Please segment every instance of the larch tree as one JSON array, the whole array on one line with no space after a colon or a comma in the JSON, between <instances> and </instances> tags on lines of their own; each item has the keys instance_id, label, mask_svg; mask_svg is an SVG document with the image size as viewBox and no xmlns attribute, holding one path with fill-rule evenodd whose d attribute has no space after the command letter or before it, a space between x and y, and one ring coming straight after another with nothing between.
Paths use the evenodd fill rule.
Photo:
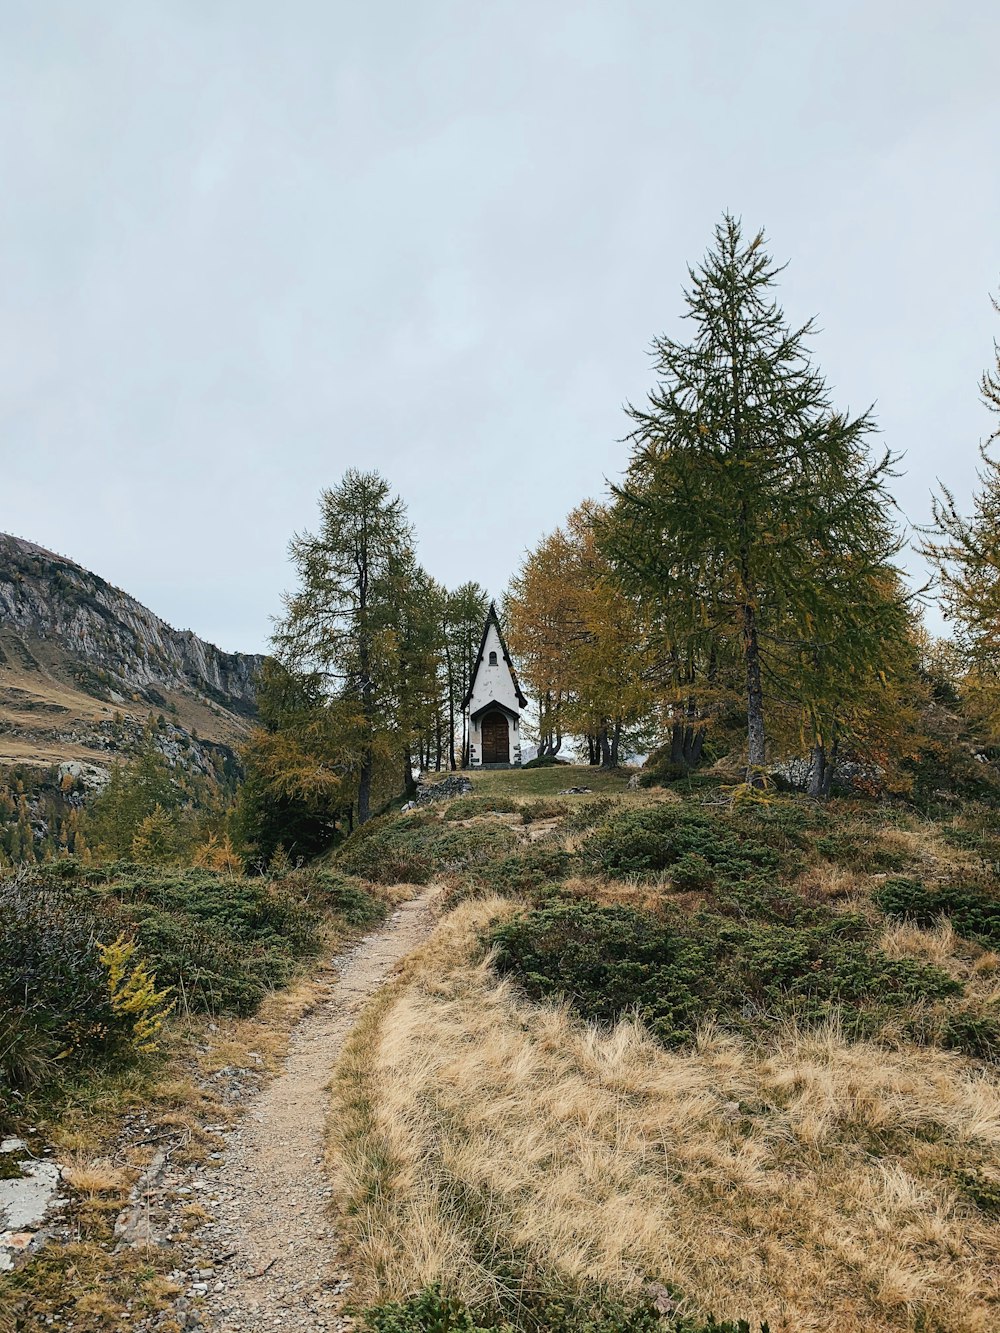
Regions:
<instances>
[{"instance_id":1,"label":"larch tree","mask_svg":"<svg viewBox=\"0 0 1000 1333\"><path fill-rule=\"evenodd\" d=\"M413 565L403 583L397 607L399 651L399 693L397 712L403 763L403 791L408 797L413 794L416 786L412 771L413 750L417 747L422 764L440 722L441 694L441 666L444 654L444 639L442 610L446 597L445 591L418 566Z\"/></svg>"},{"instance_id":2,"label":"larch tree","mask_svg":"<svg viewBox=\"0 0 1000 1333\"><path fill-rule=\"evenodd\" d=\"M616 509L609 550L624 584L662 608L678 650L688 659L709 660L714 653L733 653L741 675L747 722L748 780L759 784L766 758L766 695L775 667L800 645L829 640L835 632L829 610L837 586L825 571L855 557L860 568L876 559L868 550L870 533L890 501L886 488L891 456L871 457L867 445L872 418L833 412L825 383L810 361L806 344L814 326L789 327L772 294L780 270L767 253L761 232L745 241L738 221L728 215L716 229L714 245L699 268L692 271L685 298L693 335L688 343L660 336L653 346L657 384L643 407L630 406L632 454L625 481L615 489Z\"/></svg>"},{"instance_id":3,"label":"larch tree","mask_svg":"<svg viewBox=\"0 0 1000 1333\"><path fill-rule=\"evenodd\" d=\"M540 754L557 754L565 732L586 737L592 761L608 768L617 767L626 735L652 714L650 633L640 603L619 587L596 539L596 527L604 516L602 508L589 500L570 513L564 525L546 537L527 555L504 600L512 653L519 661L522 677L539 697Z\"/></svg>"},{"instance_id":4,"label":"larch tree","mask_svg":"<svg viewBox=\"0 0 1000 1333\"><path fill-rule=\"evenodd\" d=\"M952 491L942 485L940 496L933 498L933 522L920 549L935 567L944 615L953 626L956 642L965 660L965 681L995 728L1000 726L1000 464L988 451L1000 438L1000 421L980 448L982 464L971 516L962 515ZM995 366L984 373L979 385L984 405L1000 419L1000 344L994 343ZM993 300L994 307L1000 314L1000 301Z\"/></svg>"},{"instance_id":5,"label":"larch tree","mask_svg":"<svg viewBox=\"0 0 1000 1333\"><path fill-rule=\"evenodd\" d=\"M504 617L510 649L517 662L521 680L538 700L538 756L555 757L562 747L565 724L563 709L570 697L572 669L571 650L573 638L580 632L578 570L570 540L562 529L557 529L526 554L518 571L511 580L504 601Z\"/></svg>"},{"instance_id":6,"label":"larch tree","mask_svg":"<svg viewBox=\"0 0 1000 1333\"><path fill-rule=\"evenodd\" d=\"M358 822L363 824L370 816L373 777L379 752L392 747L401 694L399 606L410 591L415 564L412 534L402 502L382 476L350 469L337 487L323 491L320 498L320 524L317 532L297 534L290 544L290 555L299 577L298 590L285 596L285 615L276 627L274 642L278 658L291 670L321 673L331 696L356 705L360 723L360 764L357 789Z\"/></svg>"},{"instance_id":7,"label":"larch tree","mask_svg":"<svg viewBox=\"0 0 1000 1333\"><path fill-rule=\"evenodd\" d=\"M294 861L320 854L334 842L339 822L349 826L366 749L365 722L357 698L331 696L324 672L290 669L274 658L266 658L257 677L257 722L241 752L245 774L238 793L233 829L247 860L266 865L280 848Z\"/></svg>"}]
</instances>

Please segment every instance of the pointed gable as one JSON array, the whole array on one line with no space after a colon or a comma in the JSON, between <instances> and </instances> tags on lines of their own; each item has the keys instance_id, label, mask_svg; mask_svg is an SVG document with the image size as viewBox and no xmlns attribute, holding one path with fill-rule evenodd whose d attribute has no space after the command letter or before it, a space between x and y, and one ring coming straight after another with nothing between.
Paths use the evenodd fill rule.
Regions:
<instances>
[{"instance_id":1,"label":"pointed gable","mask_svg":"<svg viewBox=\"0 0 1000 1333\"><path fill-rule=\"evenodd\" d=\"M484 627L478 653L474 663L468 691L461 706L479 711L491 701L515 714L528 703L521 690L512 661L503 636L495 604L491 602Z\"/></svg>"}]
</instances>

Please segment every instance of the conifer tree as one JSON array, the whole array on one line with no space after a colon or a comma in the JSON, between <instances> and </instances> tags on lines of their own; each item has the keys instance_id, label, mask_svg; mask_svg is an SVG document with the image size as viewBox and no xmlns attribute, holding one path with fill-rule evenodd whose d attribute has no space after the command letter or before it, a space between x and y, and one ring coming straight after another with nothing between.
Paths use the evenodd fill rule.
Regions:
<instances>
[{"instance_id":1,"label":"conifer tree","mask_svg":"<svg viewBox=\"0 0 1000 1333\"><path fill-rule=\"evenodd\" d=\"M596 540L596 527L604 512L589 500L570 513L564 525L543 539L526 557L511 583L505 602L505 616L512 651L518 659L523 681L539 696L540 750L541 754L558 754L563 731L587 736L593 762L609 768L617 767L626 732L649 716L653 707L649 627L640 604L621 591Z\"/></svg>"},{"instance_id":2,"label":"conifer tree","mask_svg":"<svg viewBox=\"0 0 1000 1333\"><path fill-rule=\"evenodd\" d=\"M357 701L361 722L361 760L357 796L359 823L366 822L370 813L373 774L379 749L390 741L399 689L398 608L414 565L412 535L403 503L380 475L349 469L338 486L321 492L319 531L295 535L290 545L290 555L299 577L299 590L285 596L285 615L273 637L280 659L291 669L318 672L326 679L330 695Z\"/></svg>"},{"instance_id":3,"label":"conifer tree","mask_svg":"<svg viewBox=\"0 0 1000 1333\"><path fill-rule=\"evenodd\" d=\"M168 812L176 809L181 802L182 794L164 757L156 747L154 730L147 728L139 752L128 762L119 763L112 767L107 785L94 802L86 818L85 833L91 845L106 854L120 859L131 855L133 840L143 821L158 807Z\"/></svg>"},{"instance_id":4,"label":"conifer tree","mask_svg":"<svg viewBox=\"0 0 1000 1333\"><path fill-rule=\"evenodd\" d=\"M944 614L954 627L956 641L964 657L968 688L986 705L985 713L1000 722L1000 464L988 451L1000 437L1000 420L980 449L982 464L971 517L966 518L960 511L952 491L942 485L940 496L933 499L933 524L921 549L936 569ZM1000 343L994 342L995 366L981 377L980 388L983 404L1000 419ZM993 300L994 307L1000 314L1000 301Z\"/></svg>"},{"instance_id":5,"label":"conifer tree","mask_svg":"<svg viewBox=\"0 0 1000 1333\"><path fill-rule=\"evenodd\" d=\"M746 242L737 220L727 215L716 229L714 246L698 269L690 271L686 317L694 328L689 343L662 336L653 343L657 384L644 407L630 407L632 456L607 535L607 548L625 585L655 602L677 648L690 660L731 655L740 671L747 718L748 778L759 782L766 755L765 697L778 665L801 645L830 642L846 623L859 638L866 628L852 614L850 580L830 575L849 570L853 579L889 561L895 546L881 517L891 504L885 484L892 463L888 454L873 460L866 447L872 418L833 412L824 381L811 364L806 345L813 324L790 329L772 294L780 270L766 253L761 232Z\"/></svg>"}]
</instances>

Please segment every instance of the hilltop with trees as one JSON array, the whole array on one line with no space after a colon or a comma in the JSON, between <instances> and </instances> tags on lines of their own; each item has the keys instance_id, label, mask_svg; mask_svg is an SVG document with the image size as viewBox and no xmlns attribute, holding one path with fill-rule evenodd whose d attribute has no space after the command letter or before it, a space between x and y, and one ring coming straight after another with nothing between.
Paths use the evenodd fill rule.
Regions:
<instances>
[{"instance_id":1,"label":"hilltop with trees","mask_svg":"<svg viewBox=\"0 0 1000 1333\"><path fill-rule=\"evenodd\" d=\"M628 468L602 498L584 498L524 555L502 599L507 642L532 703L538 763L519 771L472 771L467 794L434 782L469 761L462 713L491 596L473 581L449 591L424 569L404 501L381 474L352 469L320 496L317 524L291 538L292 579L267 657L246 682L241 658L225 668L253 702L239 713L238 754L179 731L173 710L127 717L98 793L72 768L51 770L44 811L23 767L0 790L0 1130L31 1141L0 1156L4 1170L65 1155L66 1226L49 1247L0 1280L0 1333L34 1326L192 1328L214 1305L251 1321L267 1308L312 1319L317 1290L338 1318L347 1281L365 1333L722 1333L826 1327L964 1333L995 1320L1000 1239L1000 837L1000 470L987 439L971 515L942 487L918 543L935 581L915 590L904 573L905 525L891 498L901 459L876 444L874 417L837 405L815 362L812 326L790 327L775 299L780 272L762 238L725 216L685 292L686 336L655 339L650 393L627 409ZM288 1239L306 1200L323 1198L324 1133L339 1243L311 1212L308 1266ZM137 1202L158 1243L138 1250L120 1240ZM280 1256L252 1265L239 1209ZM1000 414L1000 351L980 384L987 408ZM933 639L921 611L937 596L952 636ZM134 699L174 663L169 634ZM315 1124L300 1109L304 1050ZM198 708L221 708L200 676ZM365 984L364 949L383 962ZM418 768L431 789L411 803Z\"/></svg>"}]
</instances>

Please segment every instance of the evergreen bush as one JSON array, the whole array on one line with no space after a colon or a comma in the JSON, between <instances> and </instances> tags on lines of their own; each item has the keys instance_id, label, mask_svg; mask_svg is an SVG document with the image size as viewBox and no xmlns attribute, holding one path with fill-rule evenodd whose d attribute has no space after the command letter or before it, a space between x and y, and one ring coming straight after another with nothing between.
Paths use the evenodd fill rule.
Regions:
<instances>
[{"instance_id":1,"label":"evergreen bush","mask_svg":"<svg viewBox=\"0 0 1000 1333\"><path fill-rule=\"evenodd\" d=\"M582 860L593 871L614 877L672 871L683 858L696 855L699 859L696 879L733 880L773 873L778 868L778 859L773 850L723 823L679 804L664 804L655 806L621 809L586 838L580 852ZM692 862L683 862L679 873L683 876L695 869Z\"/></svg>"},{"instance_id":2,"label":"evergreen bush","mask_svg":"<svg viewBox=\"0 0 1000 1333\"><path fill-rule=\"evenodd\" d=\"M623 906L604 906L573 900L544 905L495 928L488 941L497 948L497 970L515 976L531 999L564 995L587 1020L608 1023L634 1011L667 1046L689 1043L699 1022L712 1016L732 1027L751 1029L789 1016L805 1023L819 1022L839 1011L861 1033L890 1012L960 994L963 987L938 968L906 959L889 959L873 946L868 926L860 918L831 914L811 924L796 927L768 921L738 921L705 911L691 917L672 912L663 918ZM958 1033L942 1042L968 1048L974 1034Z\"/></svg>"},{"instance_id":3,"label":"evergreen bush","mask_svg":"<svg viewBox=\"0 0 1000 1333\"><path fill-rule=\"evenodd\" d=\"M972 886L946 885L929 890L918 880L899 877L888 880L873 895L874 901L887 915L895 919L908 920L921 927L932 927L941 916L948 917L959 934L979 941L991 947L1000 947L1000 899L994 893Z\"/></svg>"}]
</instances>

